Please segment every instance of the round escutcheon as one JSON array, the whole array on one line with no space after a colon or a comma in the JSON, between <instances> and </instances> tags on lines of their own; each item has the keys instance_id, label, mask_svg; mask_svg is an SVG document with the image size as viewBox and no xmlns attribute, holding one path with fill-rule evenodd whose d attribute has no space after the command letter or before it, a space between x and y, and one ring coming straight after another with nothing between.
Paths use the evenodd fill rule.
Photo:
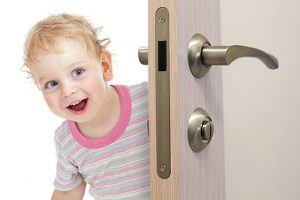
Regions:
<instances>
[{"instance_id":1,"label":"round escutcheon","mask_svg":"<svg viewBox=\"0 0 300 200\"><path fill-rule=\"evenodd\" d=\"M193 112L190 117L188 127L188 138L189 144L191 148L194 152L199 152L205 148L210 142L213 136L214 128L214 126L212 120L209 115L205 110L201 108L196 108Z\"/></svg>"}]
</instances>

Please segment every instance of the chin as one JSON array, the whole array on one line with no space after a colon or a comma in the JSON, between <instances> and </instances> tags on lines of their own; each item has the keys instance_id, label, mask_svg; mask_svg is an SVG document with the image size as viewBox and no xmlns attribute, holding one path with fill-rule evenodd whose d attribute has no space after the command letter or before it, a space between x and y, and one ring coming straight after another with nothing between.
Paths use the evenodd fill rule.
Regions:
<instances>
[{"instance_id":1,"label":"chin","mask_svg":"<svg viewBox=\"0 0 300 200\"><path fill-rule=\"evenodd\" d=\"M86 116L80 115L82 116L74 116L70 117L69 121L70 120L75 121L75 122L80 123L87 123L93 120L94 118L92 116L84 115Z\"/></svg>"}]
</instances>

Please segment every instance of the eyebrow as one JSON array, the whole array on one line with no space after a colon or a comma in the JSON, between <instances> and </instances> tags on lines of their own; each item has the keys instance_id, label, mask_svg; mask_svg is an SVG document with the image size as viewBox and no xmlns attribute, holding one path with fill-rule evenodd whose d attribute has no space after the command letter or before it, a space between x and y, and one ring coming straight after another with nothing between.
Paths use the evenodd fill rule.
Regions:
<instances>
[{"instance_id":1,"label":"eyebrow","mask_svg":"<svg viewBox=\"0 0 300 200\"><path fill-rule=\"evenodd\" d=\"M75 62L69 65L68 68L69 68L80 63L85 63L85 61L79 61Z\"/></svg>"}]
</instances>

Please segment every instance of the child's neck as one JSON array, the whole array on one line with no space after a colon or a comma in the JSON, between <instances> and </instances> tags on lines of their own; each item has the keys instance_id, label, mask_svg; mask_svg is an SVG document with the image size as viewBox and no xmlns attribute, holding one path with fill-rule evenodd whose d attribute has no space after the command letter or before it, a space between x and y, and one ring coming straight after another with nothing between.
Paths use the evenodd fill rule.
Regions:
<instances>
[{"instance_id":1,"label":"child's neck","mask_svg":"<svg viewBox=\"0 0 300 200\"><path fill-rule=\"evenodd\" d=\"M81 133L86 137L90 139L96 139L101 138L107 135L116 125L118 121L120 114L120 99L118 94L116 90L111 86L109 86L109 98L107 106L103 106L103 110L102 108L101 113L104 113L96 118L98 119L88 123L77 123L77 126Z\"/></svg>"}]
</instances>

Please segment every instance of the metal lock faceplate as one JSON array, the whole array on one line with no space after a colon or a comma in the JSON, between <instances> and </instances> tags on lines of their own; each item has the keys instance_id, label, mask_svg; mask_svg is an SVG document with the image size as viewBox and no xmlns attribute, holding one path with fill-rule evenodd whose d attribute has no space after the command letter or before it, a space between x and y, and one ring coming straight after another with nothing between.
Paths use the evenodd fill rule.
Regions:
<instances>
[{"instance_id":1,"label":"metal lock faceplate","mask_svg":"<svg viewBox=\"0 0 300 200\"><path fill-rule=\"evenodd\" d=\"M165 179L169 177L171 172L170 139L170 72L169 49L169 13L167 8L162 7L157 9L155 16L155 64L156 98L156 137L157 159L157 173L159 177Z\"/></svg>"}]
</instances>

